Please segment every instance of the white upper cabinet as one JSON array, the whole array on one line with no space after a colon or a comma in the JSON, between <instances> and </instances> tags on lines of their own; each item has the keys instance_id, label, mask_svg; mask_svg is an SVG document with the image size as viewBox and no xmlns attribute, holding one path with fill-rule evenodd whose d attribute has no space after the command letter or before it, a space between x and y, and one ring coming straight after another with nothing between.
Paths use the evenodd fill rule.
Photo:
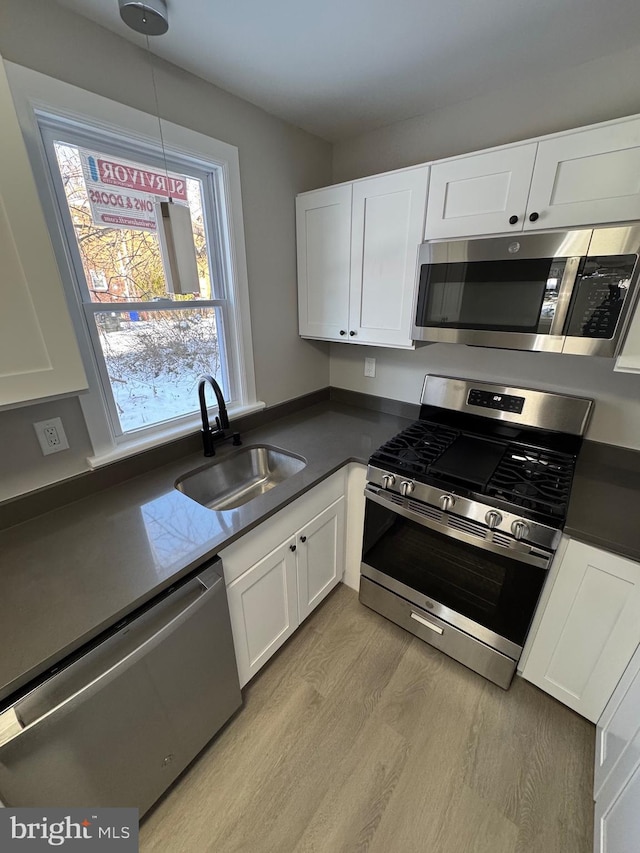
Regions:
<instances>
[{"instance_id":1,"label":"white upper cabinet","mask_svg":"<svg viewBox=\"0 0 640 853\"><path fill-rule=\"evenodd\" d=\"M439 239L557 228L568 228L640 219L640 118L631 118L548 138L444 161L432 165L426 220L425 239Z\"/></svg>"},{"instance_id":2,"label":"white upper cabinet","mask_svg":"<svg viewBox=\"0 0 640 853\"><path fill-rule=\"evenodd\" d=\"M298 283L299 295L299 330L302 337L412 349L412 310L418 248L423 235L429 168L410 169L304 194L297 198Z\"/></svg>"},{"instance_id":3,"label":"white upper cabinet","mask_svg":"<svg viewBox=\"0 0 640 853\"><path fill-rule=\"evenodd\" d=\"M640 564L573 540L569 544L560 563L522 673L525 678L593 722L598 720L640 641Z\"/></svg>"},{"instance_id":4,"label":"white upper cabinet","mask_svg":"<svg viewBox=\"0 0 640 853\"><path fill-rule=\"evenodd\" d=\"M412 347L412 312L418 250L423 235L428 176L428 167L380 176L353 184L351 272L349 327L350 338L360 343L405 347Z\"/></svg>"},{"instance_id":5,"label":"white upper cabinet","mask_svg":"<svg viewBox=\"0 0 640 853\"><path fill-rule=\"evenodd\" d=\"M334 187L299 196L296 200L296 221L298 256L299 326L301 336L328 339L339 339L341 334L346 337L349 315L349 288L350 276L352 187L348 185Z\"/></svg>"},{"instance_id":6,"label":"white upper cabinet","mask_svg":"<svg viewBox=\"0 0 640 853\"><path fill-rule=\"evenodd\" d=\"M3 64L0 56L0 234L2 309L0 313L0 406L30 401L85 389L87 383L74 332L65 302L60 276L18 122Z\"/></svg>"},{"instance_id":7,"label":"white upper cabinet","mask_svg":"<svg viewBox=\"0 0 640 853\"><path fill-rule=\"evenodd\" d=\"M529 199L525 229L545 229L569 226L578 226L640 219L640 119L633 119L572 133L541 141L538 150Z\"/></svg>"},{"instance_id":8,"label":"white upper cabinet","mask_svg":"<svg viewBox=\"0 0 640 853\"><path fill-rule=\"evenodd\" d=\"M425 239L453 238L510 231L519 232L523 227L536 153L537 143L531 143L438 163L432 166L427 209Z\"/></svg>"}]
</instances>

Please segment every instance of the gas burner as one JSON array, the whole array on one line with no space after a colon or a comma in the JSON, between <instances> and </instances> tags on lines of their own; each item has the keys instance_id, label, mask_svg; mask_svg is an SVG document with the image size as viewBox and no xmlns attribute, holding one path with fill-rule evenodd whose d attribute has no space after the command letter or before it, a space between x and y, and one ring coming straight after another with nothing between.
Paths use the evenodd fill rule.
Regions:
<instances>
[{"instance_id":1,"label":"gas burner","mask_svg":"<svg viewBox=\"0 0 640 853\"><path fill-rule=\"evenodd\" d=\"M411 474L415 476L424 475L430 466L453 442L459 435L458 431L424 420L417 421L380 447L372 456L370 462L386 469L405 474Z\"/></svg>"},{"instance_id":2,"label":"gas burner","mask_svg":"<svg viewBox=\"0 0 640 853\"><path fill-rule=\"evenodd\" d=\"M509 446L504 456L488 484L486 494L508 501L531 510L564 517L568 501L574 466L574 460L572 456L547 450L525 449Z\"/></svg>"}]
</instances>

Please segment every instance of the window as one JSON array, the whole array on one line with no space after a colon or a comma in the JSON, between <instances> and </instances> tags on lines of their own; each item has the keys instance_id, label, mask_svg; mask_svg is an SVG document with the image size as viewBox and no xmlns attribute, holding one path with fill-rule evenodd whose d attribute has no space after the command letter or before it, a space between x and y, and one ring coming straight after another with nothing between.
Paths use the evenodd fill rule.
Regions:
<instances>
[{"instance_id":1,"label":"window","mask_svg":"<svg viewBox=\"0 0 640 853\"><path fill-rule=\"evenodd\" d=\"M229 177L225 162L203 160L201 152L167 151L165 157L158 147L134 134L117 132L37 111L37 119L44 146L77 307L94 370L94 378L112 446L132 444L192 424L198 411L197 382L201 373L211 374L218 380L230 411L256 407L252 368L247 371L247 342L241 339L249 328L239 315L241 300L237 292L233 231L228 202ZM173 280L158 220L160 200L189 208L195 260L192 276L178 288ZM108 456L104 440L100 449Z\"/></svg>"},{"instance_id":2,"label":"window","mask_svg":"<svg viewBox=\"0 0 640 853\"><path fill-rule=\"evenodd\" d=\"M161 169L132 145L119 145L130 156L126 157L94 133L87 148L87 134L42 122L50 163L57 168L55 182L88 333L91 340L113 434L119 437L175 420L197 411L196 385L199 374L210 373L218 380L229 403L235 396L224 345L228 310L223 265L217 256L222 248L215 221L216 166L206 171L184 163ZM157 201L169 199L190 208L197 276L187 284L187 293L174 293L166 257L158 235Z\"/></svg>"}]
</instances>

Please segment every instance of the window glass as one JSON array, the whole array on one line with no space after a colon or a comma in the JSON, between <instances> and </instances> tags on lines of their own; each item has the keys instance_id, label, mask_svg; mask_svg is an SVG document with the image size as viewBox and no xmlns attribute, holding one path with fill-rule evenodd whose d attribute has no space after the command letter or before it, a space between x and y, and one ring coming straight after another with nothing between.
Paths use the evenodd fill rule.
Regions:
<instances>
[{"instance_id":1,"label":"window glass","mask_svg":"<svg viewBox=\"0 0 640 853\"><path fill-rule=\"evenodd\" d=\"M197 380L201 373L213 374L221 386L226 400L231 399L225 350L225 301L216 295L225 292L221 282L215 282L210 246L215 245L217 235L211 235L211 223L207 221L205 195L215 184L197 177L76 145L68 139L56 139L53 144L75 243L76 276L115 434L119 435L166 422L198 411ZM161 200L189 207L197 274L174 293L166 249L158 234L158 204ZM215 199L209 199L211 209L215 209Z\"/></svg>"}]
</instances>

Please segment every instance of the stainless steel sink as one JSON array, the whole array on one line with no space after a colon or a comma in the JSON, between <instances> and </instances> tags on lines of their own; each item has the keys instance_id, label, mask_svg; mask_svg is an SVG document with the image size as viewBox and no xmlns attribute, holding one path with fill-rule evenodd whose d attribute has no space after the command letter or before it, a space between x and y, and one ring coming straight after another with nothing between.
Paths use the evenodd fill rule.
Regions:
<instances>
[{"instance_id":1,"label":"stainless steel sink","mask_svg":"<svg viewBox=\"0 0 640 853\"><path fill-rule=\"evenodd\" d=\"M278 448L267 446L250 446L244 448L180 477L176 482L175 487L184 494L201 504L213 510L226 510L238 507L265 493L301 470L307 465L303 458Z\"/></svg>"}]
</instances>

